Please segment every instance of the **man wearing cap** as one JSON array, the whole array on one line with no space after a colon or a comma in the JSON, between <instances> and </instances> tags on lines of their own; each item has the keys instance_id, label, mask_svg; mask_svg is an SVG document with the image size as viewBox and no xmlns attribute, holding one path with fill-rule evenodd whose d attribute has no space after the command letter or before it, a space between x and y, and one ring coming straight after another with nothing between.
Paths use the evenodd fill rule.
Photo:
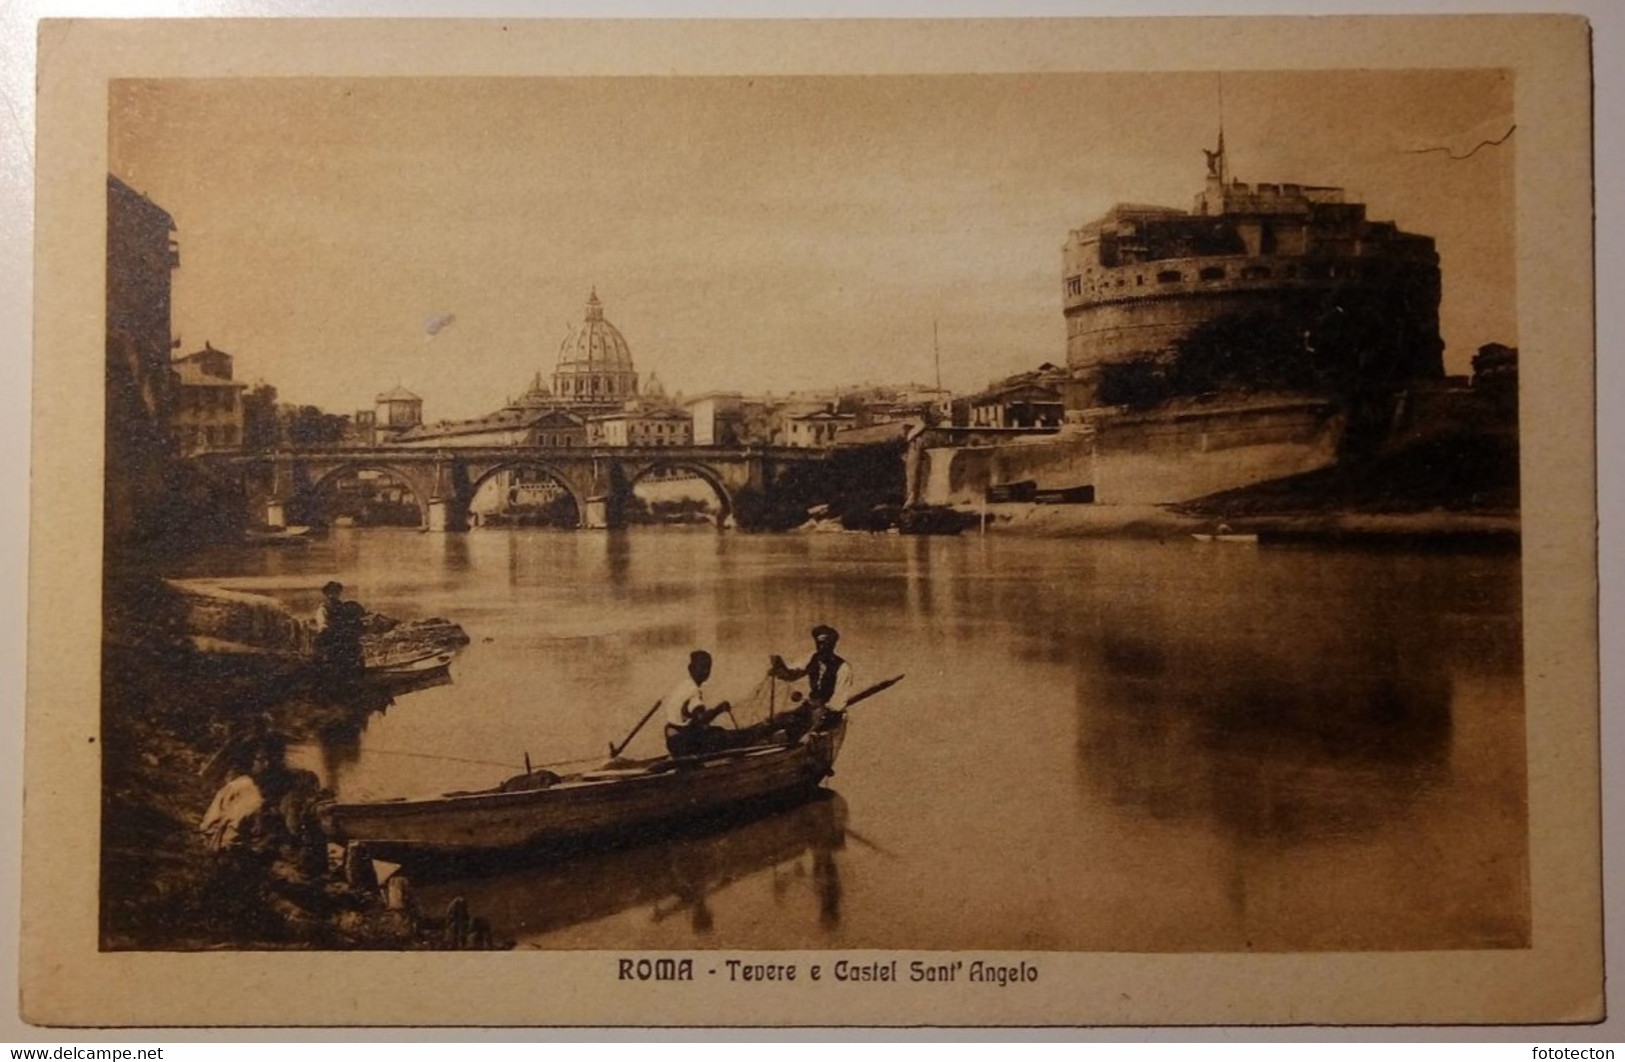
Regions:
<instances>
[{"instance_id":1,"label":"man wearing cap","mask_svg":"<svg viewBox=\"0 0 1625 1062\"><path fill-rule=\"evenodd\" d=\"M813 726L829 711L842 711L852 693L853 671L850 663L835 653L840 634L832 627L822 624L813 628L814 651L804 667L797 669L790 668L781 656L775 655L771 658L770 677L784 681L795 681L805 677L810 685L806 702L787 714L788 734L793 741Z\"/></svg>"},{"instance_id":2,"label":"man wearing cap","mask_svg":"<svg viewBox=\"0 0 1625 1062\"><path fill-rule=\"evenodd\" d=\"M712 657L704 649L691 652L686 676L664 699L666 718L665 733L668 752L673 756L699 755L731 747L735 743L732 733L724 728L711 725L714 719L731 709L725 701L712 708L707 706L703 685L711 675Z\"/></svg>"}]
</instances>

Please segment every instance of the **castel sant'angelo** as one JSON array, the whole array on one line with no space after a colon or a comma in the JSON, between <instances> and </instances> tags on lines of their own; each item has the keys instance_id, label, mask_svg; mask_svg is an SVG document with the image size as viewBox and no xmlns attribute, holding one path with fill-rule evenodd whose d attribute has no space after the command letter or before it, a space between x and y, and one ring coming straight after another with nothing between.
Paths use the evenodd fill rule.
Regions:
<instances>
[{"instance_id":1,"label":"castel sant'angelo","mask_svg":"<svg viewBox=\"0 0 1625 1062\"><path fill-rule=\"evenodd\" d=\"M1122 203L1067 235L1062 251L1062 305L1067 327L1066 426L1051 439L963 446L926 454L915 474L920 499L939 504L978 504L994 488L1015 484L1108 504L1167 505L1376 456L1411 438L1473 421L1476 396L1445 377L1440 329L1441 263L1432 238L1367 218L1365 204L1348 201L1342 188L1292 183L1242 183L1229 173L1221 131L1217 149L1207 151L1207 179L1190 210Z\"/></svg>"},{"instance_id":2,"label":"castel sant'angelo","mask_svg":"<svg viewBox=\"0 0 1625 1062\"><path fill-rule=\"evenodd\" d=\"M1166 364L1179 344L1199 328L1226 319L1291 321L1284 334L1302 336L1300 349L1286 354L1327 357L1331 343L1316 345L1317 334L1339 333L1366 350L1357 368L1364 386L1401 387L1409 381L1443 376L1439 329L1440 265L1431 237L1402 232L1393 223L1368 220L1362 203L1347 202L1341 188L1292 184L1245 184L1230 178L1221 131L1217 151L1207 151L1208 177L1191 210L1121 203L1095 221L1070 232L1063 248L1063 293L1072 388L1067 404L1074 411L1118 405L1135 369Z\"/></svg>"}]
</instances>

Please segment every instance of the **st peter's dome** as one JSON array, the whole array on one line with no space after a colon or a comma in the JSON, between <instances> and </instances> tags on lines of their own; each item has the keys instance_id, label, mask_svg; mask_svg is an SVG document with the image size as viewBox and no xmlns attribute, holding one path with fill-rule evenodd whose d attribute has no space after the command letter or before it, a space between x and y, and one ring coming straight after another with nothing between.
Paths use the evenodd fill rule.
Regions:
<instances>
[{"instance_id":1,"label":"st peter's dome","mask_svg":"<svg viewBox=\"0 0 1625 1062\"><path fill-rule=\"evenodd\" d=\"M584 322L580 328L567 335L560 348L557 366L553 375L553 395L569 403L618 403L634 397L638 394L637 377L629 347L621 333L604 316L602 304L594 288L587 302Z\"/></svg>"}]
</instances>

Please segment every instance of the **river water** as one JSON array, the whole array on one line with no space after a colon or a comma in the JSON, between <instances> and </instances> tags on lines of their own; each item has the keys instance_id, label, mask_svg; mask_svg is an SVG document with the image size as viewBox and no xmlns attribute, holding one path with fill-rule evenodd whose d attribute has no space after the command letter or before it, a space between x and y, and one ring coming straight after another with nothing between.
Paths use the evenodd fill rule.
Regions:
<instances>
[{"instance_id":1,"label":"river water","mask_svg":"<svg viewBox=\"0 0 1625 1062\"><path fill-rule=\"evenodd\" d=\"M1516 555L1408 553L1207 543L985 536L752 535L663 528L611 533L514 529L442 535L390 529L342 529L305 549L205 554L189 570L311 610L329 577L370 608L400 618L449 617L473 637L445 685L404 695L360 730L294 750L343 799L367 799L485 787L534 763L601 757L682 674L691 648L714 653L713 694L755 704L771 652L804 660L815 623L837 625L860 687L902 673L904 681L855 709L829 797L719 832L418 889L425 906L462 894L501 938L540 948L885 948L1138 951L1481 948L1527 946L1529 923L1519 569ZM629 754L657 754L660 734L652 722Z\"/></svg>"}]
</instances>

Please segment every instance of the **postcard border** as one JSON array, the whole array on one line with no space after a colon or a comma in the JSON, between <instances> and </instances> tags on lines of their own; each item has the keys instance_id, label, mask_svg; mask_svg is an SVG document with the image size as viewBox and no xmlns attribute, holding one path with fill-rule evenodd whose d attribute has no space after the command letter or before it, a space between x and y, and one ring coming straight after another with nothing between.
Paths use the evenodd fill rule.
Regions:
<instances>
[{"instance_id":1,"label":"postcard border","mask_svg":"<svg viewBox=\"0 0 1625 1062\"><path fill-rule=\"evenodd\" d=\"M1602 1012L1592 300L1589 47L1585 20L1560 16L1423 17L1391 19L1227 19L850 23L344 21L42 23L40 38L33 499L21 978L26 1021L72 1025L295 1024L823 1025L834 1011L845 1025L993 1025L1559 1022L1596 1020ZM298 75L411 76L741 72L740 55L752 56L751 73L810 73L1371 68L1502 66L1516 71L1520 146L1517 203L1524 493L1524 588L1534 946L1526 951L1342 955L1044 955L1055 977L1026 995L973 998L900 992L843 995L769 989L742 998L669 986L650 994L614 986L604 953L373 955L168 955L96 951L95 831L99 791L96 669L53 667L69 646L94 660L100 601L82 591L87 564L100 557L100 476L100 431L86 431L86 395L101 395L107 80L117 77ZM227 973L251 977L260 993L199 1015L197 1001Z\"/></svg>"}]
</instances>

